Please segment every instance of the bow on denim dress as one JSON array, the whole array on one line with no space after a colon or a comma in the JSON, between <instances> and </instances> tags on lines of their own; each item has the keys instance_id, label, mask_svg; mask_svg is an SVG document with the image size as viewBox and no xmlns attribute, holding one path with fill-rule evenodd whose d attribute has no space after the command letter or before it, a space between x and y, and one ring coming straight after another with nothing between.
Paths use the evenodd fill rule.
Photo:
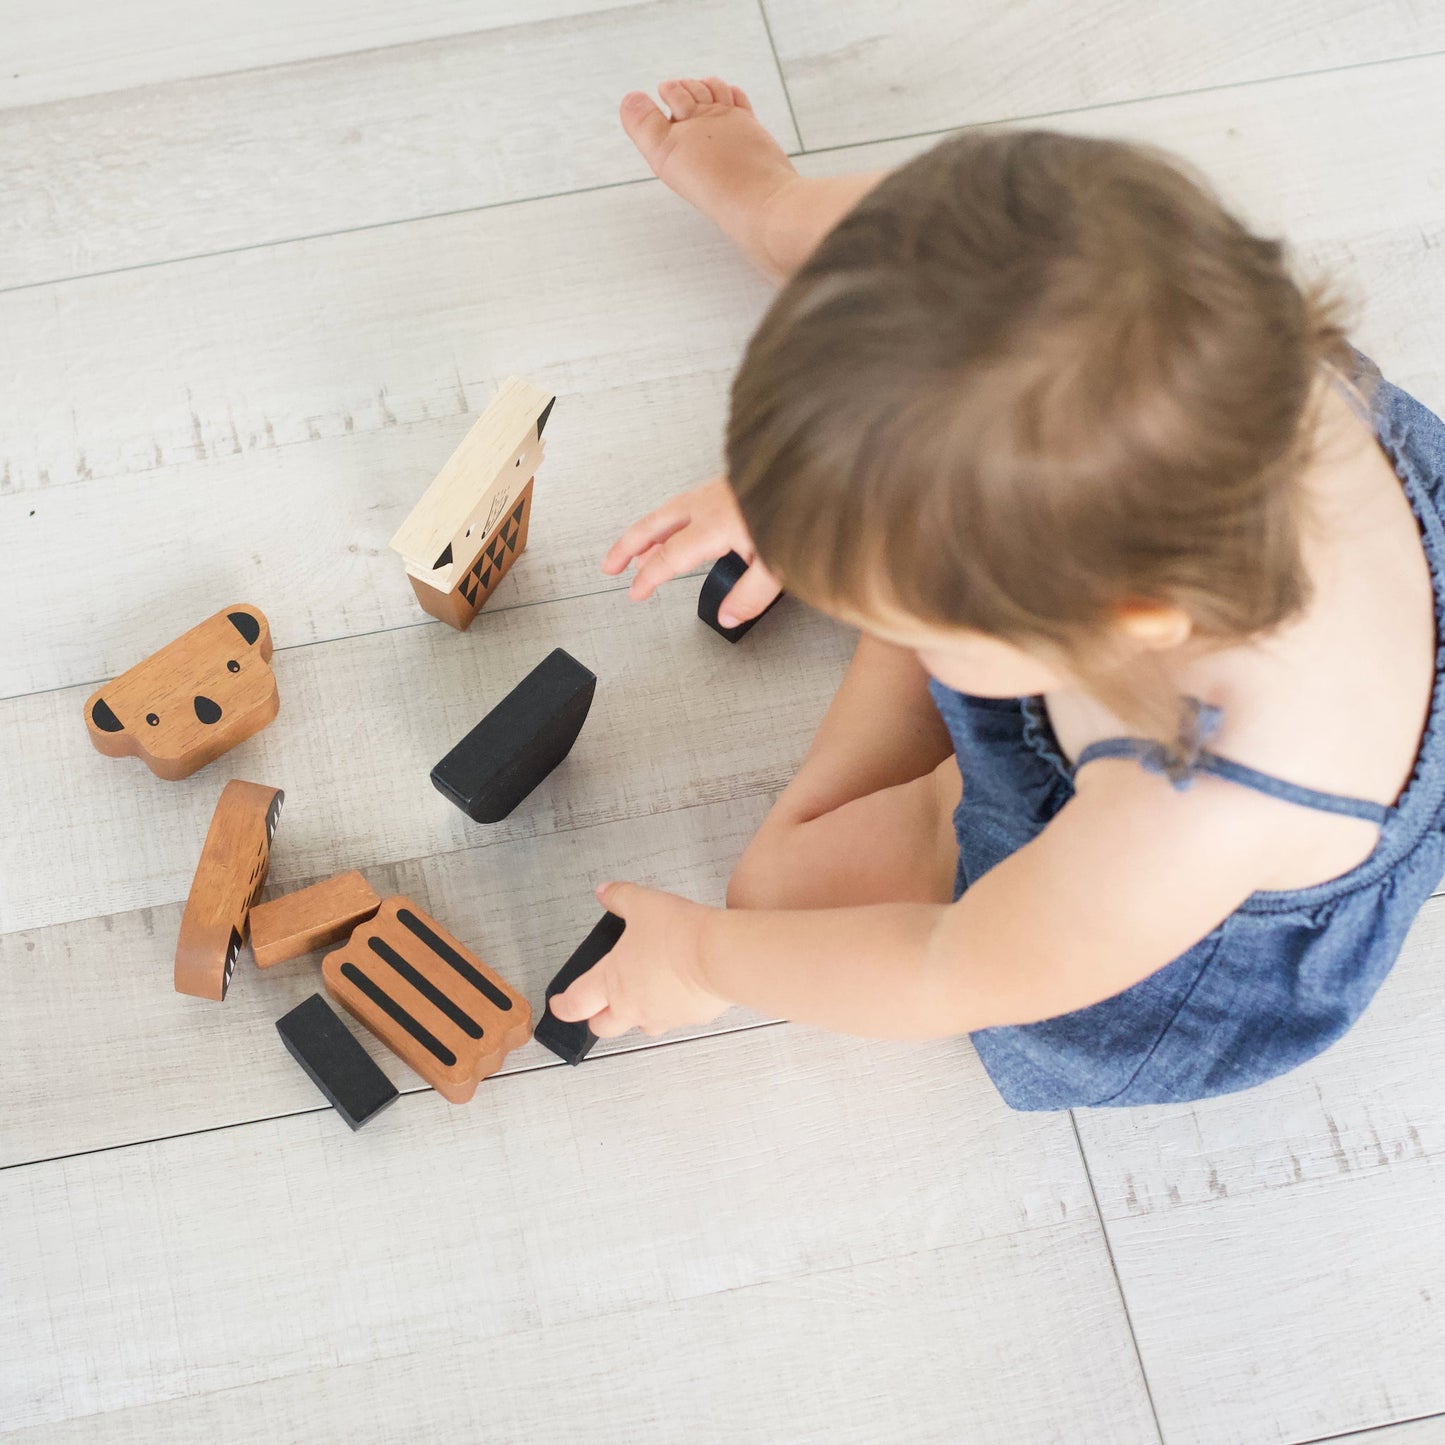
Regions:
<instances>
[{"instance_id":1,"label":"bow on denim dress","mask_svg":"<svg viewBox=\"0 0 1445 1445\"><path fill-rule=\"evenodd\" d=\"M1370 419L1415 511L1434 586L1437 642L1435 687L1413 775L1392 808L1303 788L1219 757L1205 747L1219 719L1211 708L1195 708L1193 736L1181 762L1154 744L1125 737L1094 744L1070 768L1054 737L1041 699L987 699L961 694L933 682L931 692L953 740L965 788L954 818L960 856L954 896L1040 833L1073 794L1076 770L1099 757L1134 757L1183 787L1199 771L1311 808L1370 819L1381 825L1377 846L1363 863L1331 882L1298 890L1257 892L1196 945L1148 978L1099 1004L1037 1023L980 1030L971 1035L982 1062L1007 1103L1023 1111L1180 1102L1241 1090L1284 1073L1315 1056L1344 1034L1361 1014L1394 963L1412 920L1445 874L1445 647L1445 423L1404 392L1381 380L1373 387Z\"/></svg>"}]
</instances>

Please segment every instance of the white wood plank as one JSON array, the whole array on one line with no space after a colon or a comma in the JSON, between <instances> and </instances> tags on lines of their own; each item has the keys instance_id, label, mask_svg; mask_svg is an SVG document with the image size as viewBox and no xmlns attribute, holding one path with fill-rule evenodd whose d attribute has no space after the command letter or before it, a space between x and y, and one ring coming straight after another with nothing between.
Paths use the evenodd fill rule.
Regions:
<instances>
[{"instance_id":1,"label":"white wood plank","mask_svg":"<svg viewBox=\"0 0 1445 1445\"><path fill-rule=\"evenodd\" d=\"M769 290L707 221L654 182L0 294L0 331L10 343L0 402L0 492L28 491L126 473L152 473L170 465L476 413L506 374L525 375L558 394L559 424L573 393L730 368L766 302ZM431 469L448 454L440 442Z\"/></svg>"},{"instance_id":2,"label":"white wood plank","mask_svg":"<svg viewBox=\"0 0 1445 1445\"><path fill-rule=\"evenodd\" d=\"M1119 0L1070 9L1048 1L977 0L964 8L946 0L927 0L901 7L886 0L763 0L805 145L813 149L980 122L1025 117L1422 54L1445 48L1445 15L1437 8L1396 0L1361 5L1351 0L1300 0L1262 10L1244 0L1199 0L1142 7Z\"/></svg>"},{"instance_id":3,"label":"white wood plank","mask_svg":"<svg viewBox=\"0 0 1445 1445\"><path fill-rule=\"evenodd\" d=\"M0 107L27 105L424 40L516 24L519 8L515 0L414 0L403 8L377 0L309 0L302 6L283 0L250 0L243 6L201 7L188 0L132 0L124 6L73 0L43 6L9 0L0 9L5 29L5 64L0 70ZM615 8L618 0L528 0L526 19L539 21Z\"/></svg>"},{"instance_id":4,"label":"white wood plank","mask_svg":"<svg viewBox=\"0 0 1445 1445\"><path fill-rule=\"evenodd\" d=\"M1167 1440L1302 1441L1445 1409L1445 1384L1437 1365L1445 1346L1445 1247L1438 1224L1445 1176L1445 1084L1439 1064L1445 1017L1439 990L1440 960L1445 954L1445 897L1427 903L1392 974L1356 1029L1311 1065L1257 1090L1192 1105L1144 1110L1080 1112L1077 1122Z\"/></svg>"},{"instance_id":5,"label":"white wood plank","mask_svg":"<svg viewBox=\"0 0 1445 1445\"><path fill-rule=\"evenodd\" d=\"M325 1107L323 1099L278 1043L273 1022L311 993L321 991L320 952L260 973L245 949L224 1005L205 1007L171 988L172 959L182 904L171 904L0 937L0 1058L4 1058L5 1106L0 1112L0 1168ZM539 1017L546 984L600 914L591 887L613 874L656 881L701 902L721 903L728 873L771 802L763 795L566 832L553 833L366 869L368 878L383 895L404 892L442 920L530 999ZM403 1091L426 1087L392 1052L358 1028L372 1055ZM561 1064L538 1044L509 1055L505 1073ZM271 896L311 880L290 874L282 832ZM759 1022L736 1009L712 1026L675 1035L695 1036ZM635 1034L599 1043L592 1056L654 1045ZM281 826L309 821L288 813Z\"/></svg>"},{"instance_id":6,"label":"white wood plank","mask_svg":"<svg viewBox=\"0 0 1445 1445\"><path fill-rule=\"evenodd\" d=\"M1065 1225L983 1245L960 1246L626 1312L590 1321L353 1365L330 1365L257 1384L13 1432L14 1445L104 1440L105 1445L159 1445L203 1439L225 1445L312 1441L503 1440L510 1445L543 1445L573 1437L608 1445L852 1445L1060 1441L1128 1445L1157 1440L1128 1367L1127 1344L1107 1299L1111 1282L1083 1226Z\"/></svg>"},{"instance_id":7,"label":"white wood plank","mask_svg":"<svg viewBox=\"0 0 1445 1445\"><path fill-rule=\"evenodd\" d=\"M132 759L111 759L94 752L83 724L84 689L73 689L0 702L0 756L7 758L7 824L0 836L0 933L180 901L185 897L211 811L224 780L237 776L283 788L289 796L271 856L276 878L315 876L682 808L779 789L794 771L851 652L851 633L788 600L738 648L728 646L696 619L696 580L684 577L641 606L617 592L486 614L464 635L436 623L280 652L273 661L281 697L280 717L268 728L183 783L161 782ZM560 644L599 675L598 692L585 729L564 766L506 821L489 827L474 824L432 788L427 777L433 764L552 649ZM271 616L274 636L287 638L287 618Z\"/></svg>"},{"instance_id":8,"label":"white wood plank","mask_svg":"<svg viewBox=\"0 0 1445 1445\"><path fill-rule=\"evenodd\" d=\"M470 411L292 446L263 447L37 494L0 496L0 608L13 620L0 633L0 698L76 684L99 686L226 601L253 596L264 606L283 647L413 625L425 619L388 540L467 429L475 413ZM568 393L561 397L547 426L547 457L537 476L529 547L487 606L487 618L506 608L627 586L599 573L599 559L624 527L672 493L719 470L730 373L722 369ZM54 564L65 555L87 558L85 588ZM473 387L467 401L480 409L488 395Z\"/></svg>"},{"instance_id":9,"label":"white wood plank","mask_svg":"<svg viewBox=\"0 0 1445 1445\"><path fill-rule=\"evenodd\" d=\"M1445 324L1445 268L1438 259L1445 244L1445 174L1436 160L1445 127L1445 55L1325 75L1305 76L1269 84L1102 108L1048 119L1050 129L1158 145L1190 162L1253 227L1285 238L1304 265L1337 277L1359 316L1358 341L1379 360L1390 378L1445 413L1445 359L1438 339ZM893 167L930 146L938 137L927 137L800 158L799 167L809 175Z\"/></svg>"},{"instance_id":10,"label":"white wood plank","mask_svg":"<svg viewBox=\"0 0 1445 1445\"><path fill-rule=\"evenodd\" d=\"M645 177L649 172L616 122L617 103L627 90L706 64L745 85L766 122L793 148L797 144L760 12L753 0L654 0L644 4L567 18L48 105L0 111L0 287L24 285L310 235L341 231Z\"/></svg>"},{"instance_id":11,"label":"white wood plank","mask_svg":"<svg viewBox=\"0 0 1445 1445\"><path fill-rule=\"evenodd\" d=\"M1339 1440L1341 1445L1445 1445L1445 1413L1372 1430L1353 1433L1344 1437L1332 1437Z\"/></svg>"},{"instance_id":12,"label":"white wood plank","mask_svg":"<svg viewBox=\"0 0 1445 1445\"><path fill-rule=\"evenodd\" d=\"M1009 1114L962 1047L881 1045L778 1028L566 1070L549 1069L493 1083L461 1110L426 1094L408 1096L358 1137L326 1115L308 1115L4 1172L0 1208L8 1223L0 1303L0 1417L14 1427L287 1379L310 1388L318 1371L376 1366L399 1355L440 1362L479 1383L433 1407L424 1382L385 1392L459 1420L479 1405L510 1414L534 1434L575 1389L591 1410L590 1379L629 1374L635 1357L596 1345L619 1317L643 1356L632 1388L681 1409L711 1360L668 1372L677 1337L754 1342L761 1325L773 1369L785 1369L801 1420L817 1431L833 1390L854 1376L853 1360L875 1353L858 1404L897 1413L905 1360L926 1341L902 1323L918 1313L937 1328L922 1353L936 1361L919 1393L925 1418L978 1421L978 1438L1145 1438L1146 1406L1068 1121ZM546 1371L455 1370L456 1358L491 1359L543 1362ZM772 1281L756 1312L730 1295ZM675 1413L646 1417L677 1435ZM713 1316L679 1307L722 1300Z\"/></svg>"}]
</instances>

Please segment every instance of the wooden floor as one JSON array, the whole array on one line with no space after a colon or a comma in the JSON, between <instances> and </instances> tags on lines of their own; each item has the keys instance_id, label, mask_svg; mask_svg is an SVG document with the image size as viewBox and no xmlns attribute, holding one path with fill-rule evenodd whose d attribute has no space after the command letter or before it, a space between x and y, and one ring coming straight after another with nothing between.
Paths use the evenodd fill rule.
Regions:
<instances>
[{"instance_id":1,"label":"wooden floor","mask_svg":"<svg viewBox=\"0 0 1445 1445\"><path fill-rule=\"evenodd\" d=\"M800 756L851 646L841 629L789 602L734 651L695 622L696 577L635 606L595 563L622 523L716 467L729 373L768 292L707 224L649 178L613 122L620 94L678 72L728 75L812 174L895 163L955 126L1010 119L1156 142L1191 158L1256 224L1288 234L1305 261L1335 269L1359 305L1358 339L1394 379L1445 409L1445 8L1412 0L1152 3L979 0L256 0L249 4L8 0L0 24L0 1430L11 1441L897 1442L1305 1442L1350 1434L1383 1445L1445 1443L1445 897L1431 903L1364 1023L1314 1066L1252 1094L1189 1107L1029 1117L1002 1107L966 1041L917 1047L846 1040L736 1014L703 1037L620 1041L574 1072L531 1044L465 1108L446 1105L388 1055L405 1097L353 1138L280 1048L272 1021L318 986L315 957L259 975L245 957L224 1007L175 995L169 965L182 902L221 782L240 775L287 789L271 880L281 890L349 866L420 899L533 997L594 918L593 881L624 875L717 902L730 865ZM424 620L385 541L498 382L515 371L559 393L527 554L467 636ZM89 690L223 604L244 599L269 614L284 708L272 728L183 784L93 752L80 711ZM428 787L428 766L553 645L565 645L601 677L594 714L570 761L504 825L474 828Z\"/></svg>"}]
</instances>

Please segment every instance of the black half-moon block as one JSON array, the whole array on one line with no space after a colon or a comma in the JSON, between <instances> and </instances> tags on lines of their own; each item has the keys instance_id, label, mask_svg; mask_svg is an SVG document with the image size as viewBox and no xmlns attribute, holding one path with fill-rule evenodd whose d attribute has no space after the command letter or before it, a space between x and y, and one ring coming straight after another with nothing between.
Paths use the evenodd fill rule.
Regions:
<instances>
[{"instance_id":1,"label":"black half-moon block","mask_svg":"<svg viewBox=\"0 0 1445 1445\"><path fill-rule=\"evenodd\" d=\"M705 580L699 596L697 616L730 643L736 643L780 600L781 594L758 616L732 628L723 627L718 620L719 611L724 600L748 568L748 564L739 554L731 551L715 563Z\"/></svg>"},{"instance_id":2,"label":"black half-moon block","mask_svg":"<svg viewBox=\"0 0 1445 1445\"><path fill-rule=\"evenodd\" d=\"M396 1088L320 994L313 994L275 1023L285 1047L354 1132L398 1097Z\"/></svg>"},{"instance_id":3,"label":"black half-moon block","mask_svg":"<svg viewBox=\"0 0 1445 1445\"><path fill-rule=\"evenodd\" d=\"M107 732L120 732L124 730L124 726L116 716L102 697L96 701L92 708L92 719L98 728Z\"/></svg>"},{"instance_id":4,"label":"black half-moon block","mask_svg":"<svg viewBox=\"0 0 1445 1445\"><path fill-rule=\"evenodd\" d=\"M252 614L242 611L236 611L228 614L229 619L248 644L255 644L260 634L260 623Z\"/></svg>"},{"instance_id":5,"label":"black half-moon block","mask_svg":"<svg viewBox=\"0 0 1445 1445\"><path fill-rule=\"evenodd\" d=\"M210 725L220 720L222 716L222 708L212 700L200 694L193 698L193 708L198 719L204 724Z\"/></svg>"},{"instance_id":6,"label":"black half-moon block","mask_svg":"<svg viewBox=\"0 0 1445 1445\"><path fill-rule=\"evenodd\" d=\"M560 648L555 650L467 734L430 772L433 785L475 821L491 824L502 820L567 756L585 722L596 688L596 675Z\"/></svg>"},{"instance_id":7,"label":"black half-moon block","mask_svg":"<svg viewBox=\"0 0 1445 1445\"><path fill-rule=\"evenodd\" d=\"M547 986L546 993L547 1002L570 986L574 981L603 958L617 943L625 928L625 920L607 911ZM534 1038L571 1065L579 1065L598 1040L586 1022L565 1022L558 1019L547 1006L534 1030Z\"/></svg>"},{"instance_id":8,"label":"black half-moon block","mask_svg":"<svg viewBox=\"0 0 1445 1445\"><path fill-rule=\"evenodd\" d=\"M537 436L540 441L544 429L549 419L556 400L555 395L548 402L538 418L537 427Z\"/></svg>"}]
</instances>

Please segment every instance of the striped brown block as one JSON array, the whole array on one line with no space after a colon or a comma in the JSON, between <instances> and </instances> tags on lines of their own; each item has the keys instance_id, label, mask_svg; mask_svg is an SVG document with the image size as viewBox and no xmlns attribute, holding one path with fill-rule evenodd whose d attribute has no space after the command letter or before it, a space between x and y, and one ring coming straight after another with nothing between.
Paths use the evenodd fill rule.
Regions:
<instances>
[{"instance_id":1,"label":"striped brown block","mask_svg":"<svg viewBox=\"0 0 1445 1445\"><path fill-rule=\"evenodd\" d=\"M464 1103L472 1097L479 1082L498 1070L507 1053L530 1039L531 1011L526 1000L444 928L409 899L397 896L384 900L374 917L357 927L346 944L324 958L322 975L329 993L451 1103Z\"/></svg>"}]
</instances>

